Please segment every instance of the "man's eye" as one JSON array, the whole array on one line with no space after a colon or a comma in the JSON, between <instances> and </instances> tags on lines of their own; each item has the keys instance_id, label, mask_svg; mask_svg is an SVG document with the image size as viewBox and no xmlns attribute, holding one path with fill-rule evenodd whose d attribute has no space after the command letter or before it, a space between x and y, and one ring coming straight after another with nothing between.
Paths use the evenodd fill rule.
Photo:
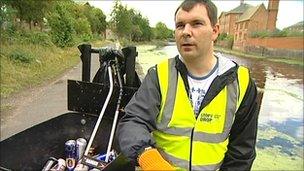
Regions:
<instances>
[{"instance_id":1,"label":"man's eye","mask_svg":"<svg viewBox=\"0 0 304 171\"><path fill-rule=\"evenodd\" d=\"M176 29L181 29L185 26L182 24L177 24L176 27Z\"/></svg>"},{"instance_id":2,"label":"man's eye","mask_svg":"<svg viewBox=\"0 0 304 171\"><path fill-rule=\"evenodd\" d=\"M195 27L201 26L205 25L201 22L197 22L193 24Z\"/></svg>"}]
</instances>

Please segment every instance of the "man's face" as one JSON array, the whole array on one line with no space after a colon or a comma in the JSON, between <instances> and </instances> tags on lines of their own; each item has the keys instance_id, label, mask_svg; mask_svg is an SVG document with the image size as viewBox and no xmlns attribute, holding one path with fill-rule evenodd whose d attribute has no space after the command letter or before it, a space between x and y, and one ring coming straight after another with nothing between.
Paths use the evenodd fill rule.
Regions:
<instances>
[{"instance_id":1,"label":"man's face","mask_svg":"<svg viewBox=\"0 0 304 171\"><path fill-rule=\"evenodd\" d=\"M205 6L201 4L197 4L188 12L180 8L176 14L175 23L176 27L175 32L175 37L177 45L178 50L185 60L197 58L206 55L210 49L213 45L212 41L216 40L218 33L218 25L214 26L211 25L211 22L208 16L207 10Z\"/></svg>"}]
</instances>

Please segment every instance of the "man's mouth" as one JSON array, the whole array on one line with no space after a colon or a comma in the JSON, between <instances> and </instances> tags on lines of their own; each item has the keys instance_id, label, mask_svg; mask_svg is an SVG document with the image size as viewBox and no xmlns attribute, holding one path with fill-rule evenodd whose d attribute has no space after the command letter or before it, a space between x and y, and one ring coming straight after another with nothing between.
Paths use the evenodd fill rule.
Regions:
<instances>
[{"instance_id":1,"label":"man's mouth","mask_svg":"<svg viewBox=\"0 0 304 171\"><path fill-rule=\"evenodd\" d=\"M191 43L190 43L183 43L182 46L185 47L190 47L195 45Z\"/></svg>"}]
</instances>

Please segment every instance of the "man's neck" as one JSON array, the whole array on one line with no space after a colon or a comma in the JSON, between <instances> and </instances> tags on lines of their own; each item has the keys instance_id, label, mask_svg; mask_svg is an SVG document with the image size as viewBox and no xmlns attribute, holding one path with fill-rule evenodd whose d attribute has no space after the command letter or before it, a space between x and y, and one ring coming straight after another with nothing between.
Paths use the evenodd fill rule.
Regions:
<instances>
[{"instance_id":1,"label":"man's neck","mask_svg":"<svg viewBox=\"0 0 304 171\"><path fill-rule=\"evenodd\" d=\"M206 75L213 69L216 64L217 60L213 53L209 53L208 55L199 57L199 58L192 59L184 62L186 66L188 71L189 72L194 76L201 77Z\"/></svg>"}]
</instances>

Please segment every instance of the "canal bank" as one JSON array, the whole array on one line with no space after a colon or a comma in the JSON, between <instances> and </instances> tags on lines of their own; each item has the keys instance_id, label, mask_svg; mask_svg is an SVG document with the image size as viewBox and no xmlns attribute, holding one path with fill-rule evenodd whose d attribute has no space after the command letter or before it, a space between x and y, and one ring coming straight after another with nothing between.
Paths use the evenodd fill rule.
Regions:
<instances>
[{"instance_id":1,"label":"canal bank","mask_svg":"<svg viewBox=\"0 0 304 171\"><path fill-rule=\"evenodd\" d=\"M216 45L215 50L216 52L220 52L223 53L237 56L241 57L252 58L263 59L274 62L279 62L289 64L298 65L303 67L304 65L303 60L303 56L302 58L288 57L278 57L276 58L267 56L263 56L256 54L250 54L239 51L229 49L217 46Z\"/></svg>"}]
</instances>

